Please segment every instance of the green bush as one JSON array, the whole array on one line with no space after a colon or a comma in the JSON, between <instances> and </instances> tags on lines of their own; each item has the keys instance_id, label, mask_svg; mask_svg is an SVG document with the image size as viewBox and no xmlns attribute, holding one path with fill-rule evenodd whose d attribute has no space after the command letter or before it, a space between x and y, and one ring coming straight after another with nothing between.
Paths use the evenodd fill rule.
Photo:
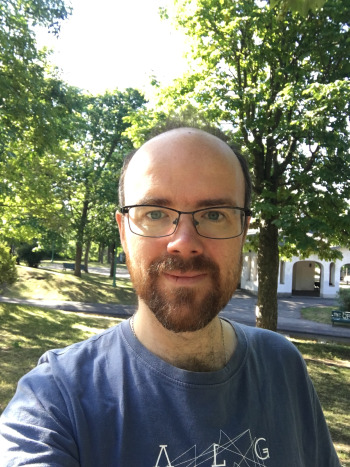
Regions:
<instances>
[{"instance_id":1,"label":"green bush","mask_svg":"<svg viewBox=\"0 0 350 467\"><path fill-rule=\"evenodd\" d=\"M14 283L17 279L17 272L15 264L17 259L10 254L9 247L4 244L0 244L0 288L8 284Z\"/></svg>"},{"instance_id":2,"label":"green bush","mask_svg":"<svg viewBox=\"0 0 350 467\"><path fill-rule=\"evenodd\" d=\"M19 260L24 260L28 266L36 268L39 266L40 262L44 258L46 254L44 250L39 249L36 242L31 244L26 243L17 248L17 252Z\"/></svg>"},{"instance_id":3,"label":"green bush","mask_svg":"<svg viewBox=\"0 0 350 467\"><path fill-rule=\"evenodd\" d=\"M344 311L350 311L350 289L340 289L338 293L338 300L340 309Z\"/></svg>"}]
</instances>

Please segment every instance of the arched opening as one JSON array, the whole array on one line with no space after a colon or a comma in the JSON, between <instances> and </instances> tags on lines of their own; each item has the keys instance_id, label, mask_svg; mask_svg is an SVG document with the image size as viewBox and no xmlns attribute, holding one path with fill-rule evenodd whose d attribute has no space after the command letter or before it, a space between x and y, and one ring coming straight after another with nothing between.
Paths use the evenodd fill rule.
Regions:
<instances>
[{"instance_id":1,"label":"arched opening","mask_svg":"<svg viewBox=\"0 0 350 467\"><path fill-rule=\"evenodd\" d=\"M340 286L350 286L350 264L345 264L341 267L340 272Z\"/></svg>"},{"instance_id":2,"label":"arched opening","mask_svg":"<svg viewBox=\"0 0 350 467\"><path fill-rule=\"evenodd\" d=\"M335 264L336 263L332 262L329 267L329 286L335 286Z\"/></svg>"},{"instance_id":3,"label":"arched opening","mask_svg":"<svg viewBox=\"0 0 350 467\"><path fill-rule=\"evenodd\" d=\"M321 276L322 268L320 264L314 261L299 261L294 264L293 270L292 295L315 296L320 296Z\"/></svg>"},{"instance_id":4,"label":"arched opening","mask_svg":"<svg viewBox=\"0 0 350 467\"><path fill-rule=\"evenodd\" d=\"M280 261L279 279L280 284L285 284L285 263L284 261Z\"/></svg>"}]
</instances>

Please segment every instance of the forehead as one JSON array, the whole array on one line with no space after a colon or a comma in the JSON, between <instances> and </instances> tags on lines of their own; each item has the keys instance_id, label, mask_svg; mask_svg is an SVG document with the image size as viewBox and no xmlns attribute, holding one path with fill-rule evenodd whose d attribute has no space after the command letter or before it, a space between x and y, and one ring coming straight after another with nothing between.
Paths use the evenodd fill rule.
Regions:
<instances>
[{"instance_id":1,"label":"forehead","mask_svg":"<svg viewBox=\"0 0 350 467\"><path fill-rule=\"evenodd\" d=\"M238 160L232 151L224 142L213 136L206 133L190 129L181 129L166 133L155 138L139 149L130 162L126 172L124 183L125 205L148 203L160 204L160 200L170 206L183 209L198 205L203 205L205 200L221 200L220 204L227 203L243 207L244 199L244 177Z\"/></svg>"}]
</instances>

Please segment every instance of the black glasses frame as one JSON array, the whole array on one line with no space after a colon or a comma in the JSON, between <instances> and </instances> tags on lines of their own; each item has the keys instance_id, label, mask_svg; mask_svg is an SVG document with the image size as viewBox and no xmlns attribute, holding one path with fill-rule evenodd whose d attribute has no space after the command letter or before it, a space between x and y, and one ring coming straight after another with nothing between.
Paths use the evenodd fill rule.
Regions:
<instances>
[{"instance_id":1,"label":"black glasses frame","mask_svg":"<svg viewBox=\"0 0 350 467\"><path fill-rule=\"evenodd\" d=\"M143 204L141 205L135 204L121 207L120 211L122 215L128 214L130 209L136 207L151 207L165 209L175 212L179 215L176 221L174 221L175 227L174 231L170 234L158 236L143 235L133 231L130 224L130 219L128 216L128 222L130 230L136 235L137 235L149 238L161 238L173 235L176 231L178 226L181 214L188 214L192 215L193 221L194 226L198 235L202 237L217 240L222 240L234 238L238 237L243 234L245 222L246 217L250 217L252 215L252 211L250 209L233 206L215 206L203 208L193 211L181 211L171 208L164 206ZM238 235L227 237L219 238L206 236L199 233L197 229L198 222L195 220L194 215L199 212L206 211L209 209L222 209L226 208L238 210L245 214L244 224L242 226L242 231Z\"/></svg>"}]
</instances>

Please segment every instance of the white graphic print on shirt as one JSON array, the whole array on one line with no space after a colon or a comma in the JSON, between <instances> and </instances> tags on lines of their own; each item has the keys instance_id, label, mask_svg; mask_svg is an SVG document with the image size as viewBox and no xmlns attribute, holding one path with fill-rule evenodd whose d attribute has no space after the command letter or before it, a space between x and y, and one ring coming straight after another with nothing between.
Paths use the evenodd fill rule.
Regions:
<instances>
[{"instance_id":1,"label":"white graphic print on shirt","mask_svg":"<svg viewBox=\"0 0 350 467\"><path fill-rule=\"evenodd\" d=\"M214 443L201 453L197 453L197 446L195 445L177 457L170 460L171 452L171 444L167 445L159 445L159 454L154 467L195 467L199 466L204 467L219 467L238 466L243 465L247 467L268 467L264 462L270 457L266 439L262 437L258 437L253 438L249 429L236 437L231 439L222 431L220 431L220 438L218 443Z\"/></svg>"}]
</instances>

